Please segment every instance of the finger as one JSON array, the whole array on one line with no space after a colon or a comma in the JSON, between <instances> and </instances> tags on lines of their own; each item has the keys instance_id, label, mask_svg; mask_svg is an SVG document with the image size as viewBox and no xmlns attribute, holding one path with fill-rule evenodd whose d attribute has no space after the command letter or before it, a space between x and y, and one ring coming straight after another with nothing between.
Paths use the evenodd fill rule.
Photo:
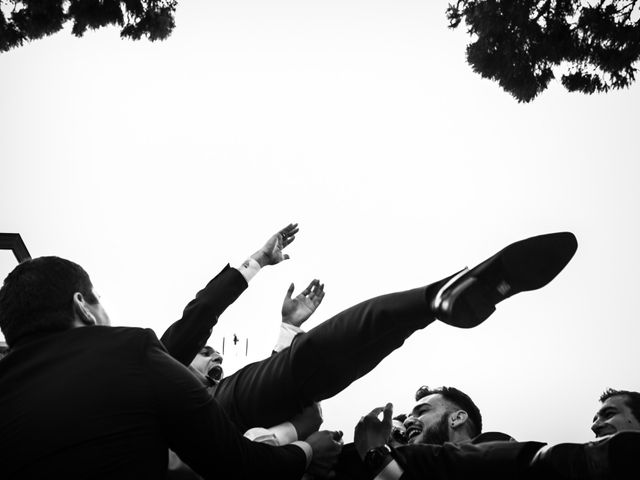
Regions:
<instances>
[{"instance_id":1,"label":"finger","mask_svg":"<svg viewBox=\"0 0 640 480\"><path fill-rule=\"evenodd\" d=\"M296 223L290 223L279 231L280 233L284 232L288 232L292 230L297 228L298 224Z\"/></svg>"},{"instance_id":2,"label":"finger","mask_svg":"<svg viewBox=\"0 0 640 480\"><path fill-rule=\"evenodd\" d=\"M383 411L383 423L390 425L392 424L393 407L392 403L387 403Z\"/></svg>"},{"instance_id":3,"label":"finger","mask_svg":"<svg viewBox=\"0 0 640 480\"><path fill-rule=\"evenodd\" d=\"M286 237L293 235L295 235L299 230L297 222L296 224L290 224L279 231L280 234Z\"/></svg>"},{"instance_id":4,"label":"finger","mask_svg":"<svg viewBox=\"0 0 640 480\"><path fill-rule=\"evenodd\" d=\"M297 228L297 224L289 224L289 225L280 230L276 235L278 239L283 243L283 247L287 245L293 241L295 234L300 230Z\"/></svg>"},{"instance_id":5,"label":"finger","mask_svg":"<svg viewBox=\"0 0 640 480\"><path fill-rule=\"evenodd\" d=\"M288 254L284 254L283 259L283 260L287 260L291 258L290 257Z\"/></svg>"},{"instance_id":6,"label":"finger","mask_svg":"<svg viewBox=\"0 0 640 480\"><path fill-rule=\"evenodd\" d=\"M292 282L289 287L286 293L285 298L286 299L291 299L293 292L295 288L294 283Z\"/></svg>"},{"instance_id":7,"label":"finger","mask_svg":"<svg viewBox=\"0 0 640 480\"><path fill-rule=\"evenodd\" d=\"M322 291L321 289L321 285L318 279L314 279L314 280L310 286L311 287L312 286L309 296L310 299L313 299L318 296L318 294Z\"/></svg>"},{"instance_id":8,"label":"finger","mask_svg":"<svg viewBox=\"0 0 640 480\"><path fill-rule=\"evenodd\" d=\"M368 414L366 415L368 416L372 416L376 417L383 411L385 407L376 407Z\"/></svg>"},{"instance_id":9,"label":"finger","mask_svg":"<svg viewBox=\"0 0 640 480\"><path fill-rule=\"evenodd\" d=\"M320 305L324 297L324 292L319 293L321 294L316 295L311 299L313 304L316 308Z\"/></svg>"},{"instance_id":10,"label":"finger","mask_svg":"<svg viewBox=\"0 0 640 480\"><path fill-rule=\"evenodd\" d=\"M314 286L318 281L318 280L313 279L309 284L302 292L301 294L304 296L306 296L310 294L311 293Z\"/></svg>"},{"instance_id":11,"label":"finger","mask_svg":"<svg viewBox=\"0 0 640 480\"><path fill-rule=\"evenodd\" d=\"M287 246L295 240L295 236L287 236L289 237L284 237L282 240L283 245L282 249L283 248Z\"/></svg>"}]
</instances>

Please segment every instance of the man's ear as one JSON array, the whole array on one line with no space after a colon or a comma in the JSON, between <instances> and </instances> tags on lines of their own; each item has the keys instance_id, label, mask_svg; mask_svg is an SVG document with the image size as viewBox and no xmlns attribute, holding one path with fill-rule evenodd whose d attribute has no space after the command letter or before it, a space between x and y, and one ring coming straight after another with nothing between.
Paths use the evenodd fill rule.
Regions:
<instances>
[{"instance_id":1,"label":"man's ear","mask_svg":"<svg viewBox=\"0 0 640 480\"><path fill-rule=\"evenodd\" d=\"M466 424L468 419L468 415L466 411L462 410L458 410L451 413L449 417L449 423L451 428L454 429L459 428Z\"/></svg>"},{"instance_id":2,"label":"man's ear","mask_svg":"<svg viewBox=\"0 0 640 480\"><path fill-rule=\"evenodd\" d=\"M73 309L76 319L80 320L81 323L85 325L96 325L97 323L95 316L91 312L87 306L87 303L83 296L80 292L75 292L73 295Z\"/></svg>"}]
</instances>

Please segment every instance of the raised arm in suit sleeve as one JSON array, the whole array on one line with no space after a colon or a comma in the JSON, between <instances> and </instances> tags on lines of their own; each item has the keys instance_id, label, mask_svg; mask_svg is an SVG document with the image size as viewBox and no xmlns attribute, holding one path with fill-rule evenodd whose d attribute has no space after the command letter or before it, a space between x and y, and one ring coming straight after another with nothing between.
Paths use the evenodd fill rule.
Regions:
<instances>
[{"instance_id":1,"label":"raised arm in suit sleeve","mask_svg":"<svg viewBox=\"0 0 640 480\"><path fill-rule=\"evenodd\" d=\"M205 478L240 478L244 479L273 478L299 480L307 467L307 455L301 446L293 445L275 447L250 441L242 436L216 401L187 369L168 355L153 333L149 330L143 361L146 377L150 385L150 400L158 416L161 428L170 448L176 452L183 461Z\"/></svg>"},{"instance_id":2,"label":"raised arm in suit sleeve","mask_svg":"<svg viewBox=\"0 0 640 480\"><path fill-rule=\"evenodd\" d=\"M290 257L282 251L293 241L298 230L297 224L290 224L270 237L264 245L247 259L238 269L232 268L228 265L196 295L195 299L186 306L181 319L172 324L162 336L161 340L170 354L184 365L189 365L198 353L205 345L219 317L229 305L233 303L246 288L251 277L261 268L268 265L276 265Z\"/></svg>"},{"instance_id":3,"label":"raised arm in suit sleeve","mask_svg":"<svg viewBox=\"0 0 640 480\"><path fill-rule=\"evenodd\" d=\"M247 282L242 274L238 270L227 265L221 272L208 283L184 309L182 318L172 324L160 338L170 355L183 364L188 365L192 362L196 355L205 345L211 334L213 327L217 324L218 318L240 295L248 286Z\"/></svg>"}]
</instances>

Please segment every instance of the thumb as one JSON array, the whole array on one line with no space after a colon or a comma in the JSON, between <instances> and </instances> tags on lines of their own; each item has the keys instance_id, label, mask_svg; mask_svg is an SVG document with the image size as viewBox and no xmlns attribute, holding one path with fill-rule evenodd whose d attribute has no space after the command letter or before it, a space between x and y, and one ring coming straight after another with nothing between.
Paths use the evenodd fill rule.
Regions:
<instances>
[{"instance_id":1,"label":"thumb","mask_svg":"<svg viewBox=\"0 0 640 480\"><path fill-rule=\"evenodd\" d=\"M291 283L286 293L285 298L286 299L291 299L293 292L295 288L294 283Z\"/></svg>"}]
</instances>

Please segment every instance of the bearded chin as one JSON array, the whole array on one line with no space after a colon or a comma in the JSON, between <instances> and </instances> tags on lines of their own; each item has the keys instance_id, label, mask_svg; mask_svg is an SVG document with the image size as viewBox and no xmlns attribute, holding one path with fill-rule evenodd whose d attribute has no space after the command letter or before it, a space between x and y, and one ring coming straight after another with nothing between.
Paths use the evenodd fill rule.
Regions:
<instances>
[{"instance_id":1,"label":"bearded chin","mask_svg":"<svg viewBox=\"0 0 640 480\"><path fill-rule=\"evenodd\" d=\"M426 429L419 442L420 443L441 445L445 443L450 441L448 425L448 415L442 415L441 419L434 425Z\"/></svg>"}]
</instances>

